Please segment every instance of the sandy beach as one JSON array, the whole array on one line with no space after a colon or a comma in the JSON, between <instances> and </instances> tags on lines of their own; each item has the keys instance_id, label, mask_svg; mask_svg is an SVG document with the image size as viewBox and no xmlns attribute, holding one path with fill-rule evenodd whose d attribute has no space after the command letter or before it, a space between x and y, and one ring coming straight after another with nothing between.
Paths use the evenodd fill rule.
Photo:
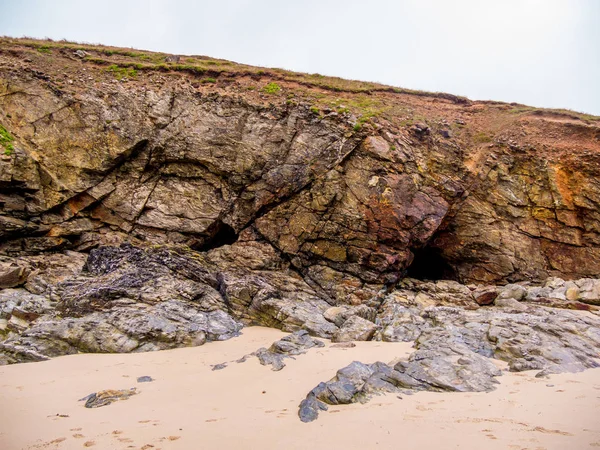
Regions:
<instances>
[{"instance_id":1,"label":"sandy beach","mask_svg":"<svg viewBox=\"0 0 600 450\"><path fill-rule=\"evenodd\" d=\"M213 371L211 365L237 359L286 335L274 329L255 327L244 329L242 336L227 341L210 343L200 347L136 354L84 354L60 357L44 362L0 367L0 448L4 450L21 449L77 449L91 447L102 449L235 449L243 447L269 449L335 449L403 448L408 449L583 449L600 447L600 369L556 375L546 379L535 379L534 372L504 373L497 390L490 393L438 393L424 392L400 398L394 395L376 397L368 403L331 407L312 423L302 423L297 416L298 404L315 385L332 377L338 369L354 360L365 362L387 361L408 355L412 351L409 343L357 342L354 348L334 348L328 341L325 348L310 349L308 353L286 361L287 367L276 373L253 358L242 364L231 362L226 369ZM129 399L96 409L85 408L78 400L92 392L107 389L124 389L136 386L140 392ZM155 378L153 382L138 383L136 378L145 375Z\"/></svg>"}]
</instances>

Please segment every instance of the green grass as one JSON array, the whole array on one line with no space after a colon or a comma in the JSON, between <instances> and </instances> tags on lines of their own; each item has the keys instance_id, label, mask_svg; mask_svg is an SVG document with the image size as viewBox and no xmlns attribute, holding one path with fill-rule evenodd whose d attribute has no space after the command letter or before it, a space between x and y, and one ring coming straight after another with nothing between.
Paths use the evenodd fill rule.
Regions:
<instances>
[{"instance_id":1,"label":"green grass","mask_svg":"<svg viewBox=\"0 0 600 450\"><path fill-rule=\"evenodd\" d=\"M214 78L208 77L210 78L206 78L201 81L203 83L215 83L218 81Z\"/></svg>"},{"instance_id":2,"label":"green grass","mask_svg":"<svg viewBox=\"0 0 600 450\"><path fill-rule=\"evenodd\" d=\"M4 149L4 154L9 156L13 153L14 149L12 142L15 140L10 133L6 129L4 126L0 125L0 144Z\"/></svg>"},{"instance_id":3,"label":"green grass","mask_svg":"<svg viewBox=\"0 0 600 450\"><path fill-rule=\"evenodd\" d=\"M116 79L121 80L125 78L132 78L136 76L138 71L133 67L122 67L114 64L105 69L113 73Z\"/></svg>"},{"instance_id":4,"label":"green grass","mask_svg":"<svg viewBox=\"0 0 600 450\"><path fill-rule=\"evenodd\" d=\"M377 117L390 120L399 118L406 118L405 123L413 122L413 112L407 110L406 105L396 101L393 97L404 95L419 96L443 99L460 104L470 102L466 98L444 93L428 92L383 85L378 83L344 79L320 74L297 73L277 68L256 67L199 55L181 56L181 63L165 63L166 53L154 52L64 41L40 40L25 38L17 39L2 37L2 43L27 46L36 52L49 53L54 50L84 50L90 54L83 61L106 67L116 67L110 70L119 79L133 77L138 72L149 72L153 71L170 72L183 71L207 80L211 77L219 78L222 72L232 77L248 75L254 80L264 80L256 89L267 94L277 95L283 91L282 86L285 82L285 93L294 92L297 96L297 102L315 106L321 110L331 108L342 114L349 113L356 115L361 124ZM533 114L537 115L558 114L592 123L599 121L600 117L568 110L533 108L514 103L510 105L504 104L503 110L516 114ZM476 138L486 143L493 138L489 136Z\"/></svg>"},{"instance_id":5,"label":"green grass","mask_svg":"<svg viewBox=\"0 0 600 450\"><path fill-rule=\"evenodd\" d=\"M310 109L311 112L315 114L319 114L320 111L318 107L314 106L311 106Z\"/></svg>"},{"instance_id":6,"label":"green grass","mask_svg":"<svg viewBox=\"0 0 600 450\"><path fill-rule=\"evenodd\" d=\"M473 136L473 142L479 144L492 142L493 138L488 133L481 131L480 131Z\"/></svg>"},{"instance_id":7,"label":"green grass","mask_svg":"<svg viewBox=\"0 0 600 450\"><path fill-rule=\"evenodd\" d=\"M264 92L268 94L275 94L281 91L281 87L276 83L274 82L272 82L268 84L262 89L263 91Z\"/></svg>"}]
</instances>

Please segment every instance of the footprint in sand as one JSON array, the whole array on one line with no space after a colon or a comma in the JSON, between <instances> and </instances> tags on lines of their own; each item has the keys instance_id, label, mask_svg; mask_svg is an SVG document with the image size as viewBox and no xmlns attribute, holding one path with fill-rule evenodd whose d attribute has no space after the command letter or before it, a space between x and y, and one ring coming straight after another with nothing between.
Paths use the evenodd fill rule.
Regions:
<instances>
[{"instance_id":1,"label":"footprint in sand","mask_svg":"<svg viewBox=\"0 0 600 450\"><path fill-rule=\"evenodd\" d=\"M85 447L91 447L95 445L95 441L87 441L82 445Z\"/></svg>"},{"instance_id":2,"label":"footprint in sand","mask_svg":"<svg viewBox=\"0 0 600 450\"><path fill-rule=\"evenodd\" d=\"M72 435L74 439L75 438L78 439L86 437L84 435L79 433L76 433Z\"/></svg>"},{"instance_id":3,"label":"footprint in sand","mask_svg":"<svg viewBox=\"0 0 600 450\"><path fill-rule=\"evenodd\" d=\"M83 429L80 427L76 428L73 428L69 430L71 431L80 431Z\"/></svg>"},{"instance_id":4,"label":"footprint in sand","mask_svg":"<svg viewBox=\"0 0 600 450\"><path fill-rule=\"evenodd\" d=\"M544 433L553 434L557 434L567 436L573 436L573 434L571 433L560 430L556 430L548 429L545 428L540 426L536 426L530 431L536 431Z\"/></svg>"},{"instance_id":5,"label":"footprint in sand","mask_svg":"<svg viewBox=\"0 0 600 450\"><path fill-rule=\"evenodd\" d=\"M423 418L423 416L419 415L415 415L405 414L404 417L407 420L419 420Z\"/></svg>"},{"instance_id":6,"label":"footprint in sand","mask_svg":"<svg viewBox=\"0 0 600 450\"><path fill-rule=\"evenodd\" d=\"M113 430L112 433L114 435L118 435L123 433L123 431L121 430Z\"/></svg>"},{"instance_id":7,"label":"footprint in sand","mask_svg":"<svg viewBox=\"0 0 600 450\"><path fill-rule=\"evenodd\" d=\"M59 437L49 442L48 444L57 444L66 440L66 437Z\"/></svg>"}]
</instances>

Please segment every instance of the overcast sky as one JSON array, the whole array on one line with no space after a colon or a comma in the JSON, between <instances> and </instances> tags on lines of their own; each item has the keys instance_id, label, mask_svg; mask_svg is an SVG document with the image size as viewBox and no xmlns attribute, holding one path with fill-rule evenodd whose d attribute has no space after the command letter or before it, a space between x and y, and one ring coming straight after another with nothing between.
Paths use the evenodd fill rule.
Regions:
<instances>
[{"instance_id":1,"label":"overcast sky","mask_svg":"<svg viewBox=\"0 0 600 450\"><path fill-rule=\"evenodd\" d=\"M256 65L380 82L407 88L448 92L476 99L491 99L546 107L567 108L600 115L600 0L296 0L100 0L1 0L0 35L46 37L184 54L200 54Z\"/></svg>"}]
</instances>

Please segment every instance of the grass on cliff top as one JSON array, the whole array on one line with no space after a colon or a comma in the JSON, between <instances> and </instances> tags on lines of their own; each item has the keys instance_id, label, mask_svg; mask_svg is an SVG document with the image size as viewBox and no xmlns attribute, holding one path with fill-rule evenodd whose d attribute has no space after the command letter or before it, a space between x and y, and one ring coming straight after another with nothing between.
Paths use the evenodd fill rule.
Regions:
<instances>
[{"instance_id":1,"label":"grass on cliff top","mask_svg":"<svg viewBox=\"0 0 600 450\"><path fill-rule=\"evenodd\" d=\"M220 73L245 74L260 77L264 76L270 78L299 83L308 87L316 87L334 92L367 93L379 91L413 95L437 97L459 102L469 102L466 98L443 93L437 93L399 88L389 86L377 83L349 80L337 77L331 77L318 74L299 73L277 68L268 69L202 56L180 56L178 62L167 62L166 58L171 55L164 53L112 47L66 41L40 40L29 38L18 38L2 37L0 41L12 44L30 47L42 52L48 52L52 49L67 50L80 50L88 52L87 61L103 65L117 65L124 68L131 67L138 70L185 71L201 74L207 73L214 77Z\"/></svg>"},{"instance_id":2,"label":"grass on cliff top","mask_svg":"<svg viewBox=\"0 0 600 450\"><path fill-rule=\"evenodd\" d=\"M137 72L135 68L131 67L121 67L117 65L113 64L106 69L113 73L116 79L120 80L124 78L132 78L136 76Z\"/></svg>"},{"instance_id":3,"label":"grass on cliff top","mask_svg":"<svg viewBox=\"0 0 600 450\"><path fill-rule=\"evenodd\" d=\"M303 93L320 108L325 107L344 110L352 110L363 120L387 114L398 113L397 107L386 105L379 99L365 100L364 96L379 92L443 99L456 103L470 104L467 98L445 93L414 90L389 86L377 83L352 80L315 74L300 73L277 68L262 68L199 55L174 57L166 53L145 51L66 41L41 40L29 38L20 38L0 37L0 44L20 45L36 49L40 54L51 53L52 49L73 51L82 50L89 54L83 59L90 63L110 67L116 78L133 77L140 71L185 72L202 77L201 83L215 83L220 76L245 75L260 81L263 77L271 82L261 91L270 94L280 93L273 86L280 86L277 82L287 82L294 83L293 91L301 95L303 86L312 91ZM586 121L599 121L600 117L563 109L547 109L516 105L511 112L540 114L549 113L557 114ZM359 94L360 98L344 98L344 94ZM315 88L323 92L330 92L330 94L319 94ZM337 101L338 105L331 105Z\"/></svg>"},{"instance_id":4,"label":"grass on cliff top","mask_svg":"<svg viewBox=\"0 0 600 450\"><path fill-rule=\"evenodd\" d=\"M4 149L4 154L9 156L13 153L14 149L12 142L15 140L10 133L6 129L4 126L0 125L0 144Z\"/></svg>"}]
</instances>

